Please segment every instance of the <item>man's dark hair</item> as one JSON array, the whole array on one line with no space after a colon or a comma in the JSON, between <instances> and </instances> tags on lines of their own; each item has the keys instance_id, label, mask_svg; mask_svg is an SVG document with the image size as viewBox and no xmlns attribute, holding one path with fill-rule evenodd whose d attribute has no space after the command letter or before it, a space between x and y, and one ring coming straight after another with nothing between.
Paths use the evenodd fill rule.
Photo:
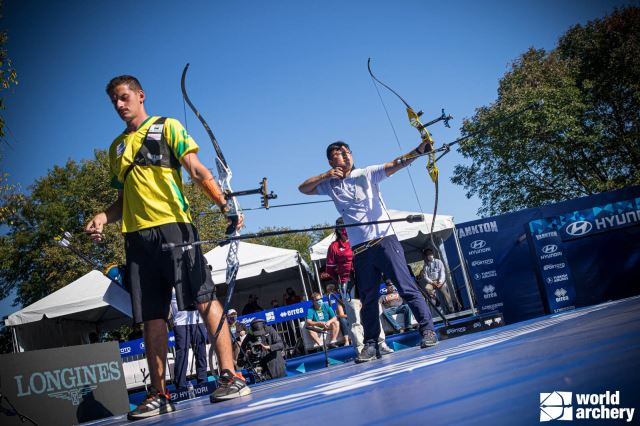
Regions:
<instances>
[{"instance_id":1,"label":"man's dark hair","mask_svg":"<svg viewBox=\"0 0 640 426\"><path fill-rule=\"evenodd\" d=\"M423 251L423 252L425 255L430 252L433 254L434 252L434 250L430 248L425 248Z\"/></svg>"},{"instance_id":2,"label":"man's dark hair","mask_svg":"<svg viewBox=\"0 0 640 426\"><path fill-rule=\"evenodd\" d=\"M125 84L132 90L136 91L139 90L143 90L141 85L137 78L129 75L123 75L112 78L106 87L106 91L107 95L111 98L116 87Z\"/></svg>"},{"instance_id":3,"label":"man's dark hair","mask_svg":"<svg viewBox=\"0 0 640 426\"><path fill-rule=\"evenodd\" d=\"M326 152L327 159L331 159L331 153L335 150L339 150L343 147L347 147L345 148L350 152L351 152L350 148L348 144L342 141L337 141L332 143L327 147Z\"/></svg>"}]
</instances>

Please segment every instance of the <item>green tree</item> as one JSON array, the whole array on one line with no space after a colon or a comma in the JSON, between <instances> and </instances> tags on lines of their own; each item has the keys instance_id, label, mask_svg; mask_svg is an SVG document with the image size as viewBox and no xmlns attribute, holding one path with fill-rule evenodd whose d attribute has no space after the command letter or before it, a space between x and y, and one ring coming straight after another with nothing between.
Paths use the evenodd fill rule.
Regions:
<instances>
[{"instance_id":1,"label":"green tree","mask_svg":"<svg viewBox=\"0 0 640 426\"><path fill-rule=\"evenodd\" d=\"M0 92L8 89L13 85L18 85L17 76L17 71L12 66L11 60L9 59L7 50L5 47L8 40L8 36L6 31L0 30ZM2 116L0 114L0 142L7 144L5 132L5 122ZM0 110L5 109L3 98L0 98ZM3 2L0 0L0 20L2 17Z\"/></svg>"},{"instance_id":2,"label":"green tree","mask_svg":"<svg viewBox=\"0 0 640 426\"><path fill-rule=\"evenodd\" d=\"M549 52L531 48L515 61L500 82L497 101L489 106L479 108L471 119L464 123L463 134L468 134L504 119L508 115L540 99L544 99L544 107L530 111L467 140L459 148L463 156L472 160L470 165L456 165L452 183L463 185L469 196L478 195L482 203L479 214L491 215L601 192L640 183L640 8L627 8L602 19L572 27L560 40L557 48Z\"/></svg>"},{"instance_id":3,"label":"green tree","mask_svg":"<svg viewBox=\"0 0 640 426\"><path fill-rule=\"evenodd\" d=\"M18 85L17 72L12 66L11 61L8 56L8 53L5 47L8 40L8 36L6 31L0 31L0 92L7 90L13 85ZM9 196L17 190L16 186L8 183L8 174L1 172L2 168L0 168L0 198ZM7 142L5 130L6 125L3 117L0 113L0 148L9 143ZM0 224L9 213L5 207L0 207ZM4 99L0 96L0 111L5 109L4 103ZM3 18L2 14L3 4L0 0L0 19ZM2 153L0 149L0 160L2 159Z\"/></svg>"},{"instance_id":4,"label":"green tree","mask_svg":"<svg viewBox=\"0 0 640 426\"><path fill-rule=\"evenodd\" d=\"M54 166L45 177L39 178L30 188L30 195L18 193L7 194L1 201L8 213L2 223L8 230L6 234L0 237L0 298L5 298L14 287L17 291L15 304L26 305L34 302L85 274L92 268L67 249L58 246L54 238L61 235L63 230L72 233L74 245L81 252L105 264L122 262L123 258L123 245L118 226L108 226L105 231L105 240L100 243L94 243L82 233L85 223L96 212L113 202L117 193L109 186L109 175L105 151L95 151L95 160L77 162L69 160L64 167Z\"/></svg>"}]
</instances>

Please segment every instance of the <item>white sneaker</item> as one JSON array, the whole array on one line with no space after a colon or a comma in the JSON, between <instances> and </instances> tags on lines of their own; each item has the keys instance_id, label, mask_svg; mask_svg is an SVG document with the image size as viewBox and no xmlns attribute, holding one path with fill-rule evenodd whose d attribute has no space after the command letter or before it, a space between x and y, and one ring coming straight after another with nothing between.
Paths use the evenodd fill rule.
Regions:
<instances>
[{"instance_id":1,"label":"white sneaker","mask_svg":"<svg viewBox=\"0 0 640 426\"><path fill-rule=\"evenodd\" d=\"M389 347L386 343L380 343L379 346L379 350L382 355L384 355L389 354L394 352L394 350Z\"/></svg>"}]
</instances>

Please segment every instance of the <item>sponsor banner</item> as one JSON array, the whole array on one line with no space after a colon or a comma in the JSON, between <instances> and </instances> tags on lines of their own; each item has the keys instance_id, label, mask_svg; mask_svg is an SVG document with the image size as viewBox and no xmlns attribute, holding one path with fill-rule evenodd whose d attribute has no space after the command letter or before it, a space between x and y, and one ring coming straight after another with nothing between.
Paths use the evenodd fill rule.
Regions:
<instances>
[{"instance_id":1,"label":"sponsor banner","mask_svg":"<svg viewBox=\"0 0 640 426\"><path fill-rule=\"evenodd\" d=\"M0 355L0 377L2 377L2 393L11 403L13 407L8 409L5 404L0 412L0 422L4 425L21 425L25 424L13 410L27 416L37 424L56 425L77 424L125 413L129 410L129 405L122 365L116 342L84 345Z\"/></svg>"},{"instance_id":2,"label":"sponsor banner","mask_svg":"<svg viewBox=\"0 0 640 426\"><path fill-rule=\"evenodd\" d=\"M144 338L139 338L134 340L123 342L119 344L119 348L121 357L127 357L139 355L146 353L145 352ZM175 338L173 332L169 332L169 339L168 343L169 347L175 347Z\"/></svg>"},{"instance_id":3,"label":"sponsor banner","mask_svg":"<svg viewBox=\"0 0 640 426\"><path fill-rule=\"evenodd\" d=\"M559 216L541 219L530 222L530 228L534 238L541 238L546 234L557 231L562 241L566 241L589 236L600 233L623 228L640 224L640 197L633 199L615 202L582 210L570 212Z\"/></svg>"},{"instance_id":4,"label":"sponsor banner","mask_svg":"<svg viewBox=\"0 0 640 426\"><path fill-rule=\"evenodd\" d=\"M458 321L454 324L442 327L437 330L441 340L481 331L502 326L504 325L504 319L501 313L490 315L484 315L479 317L475 317L464 321Z\"/></svg>"},{"instance_id":5,"label":"sponsor banner","mask_svg":"<svg viewBox=\"0 0 640 426\"><path fill-rule=\"evenodd\" d=\"M217 387L217 383L214 381L198 384L194 384L194 393L195 397L198 397L211 394ZM185 387L180 389L176 389L170 393L170 398L172 402L177 402L189 399L189 392Z\"/></svg>"},{"instance_id":6,"label":"sponsor banner","mask_svg":"<svg viewBox=\"0 0 640 426\"><path fill-rule=\"evenodd\" d=\"M529 229L531 233L537 263L542 281L543 292L550 313L556 313L575 308L576 302L576 295L574 282L572 278L570 268L564 252L564 246L560 232L543 225L542 221L554 222L555 218L534 220L529 223Z\"/></svg>"},{"instance_id":7,"label":"sponsor banner","mask_svg":"<svg viewBox=\"0 0 640 426\"><path fill-rule=\"evenodd\" d=\"M473 287L480 312L489 312L499 310L504 306L502 291L499 287L500 277L498 265L494 256L503 249L505 239L496 220L491 220L484 222L458 228L458 235L461 239L461 247L468 264L471 281Z\"/></svg>"},{"instance_id":8,"label":"sponsor banner","mask_svg":"<svg viewBox=\"0 0 640 426\"><path fill-rule=\"evenodd\" d=\"M307 316L308 309L312 307L312 301L304 301L299 303L282 307L276 308L241 316L238 317L238 320L247 326L255 319L263 319L266 323L270 325L295 319L306 318ZM335 312L335 299L332 298L332 307ZM327 299L325 295L324 300L326 304Z\"/></svg>"}]
</instances>

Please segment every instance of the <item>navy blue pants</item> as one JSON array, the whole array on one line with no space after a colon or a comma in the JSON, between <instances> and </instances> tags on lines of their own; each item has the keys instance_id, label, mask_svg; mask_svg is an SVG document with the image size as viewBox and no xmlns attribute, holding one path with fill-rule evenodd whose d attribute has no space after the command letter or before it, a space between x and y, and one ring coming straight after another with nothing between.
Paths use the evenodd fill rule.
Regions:
<instances>
[{"instance_id":1,"label":"navy blue pants","mask_svg":"<svg viewBox=\"0 0 640 426\"><path fill-rule=\"evenodd\" d=\"M381 274L393 282L399 294L411 310L419 325L422 334L427 330L434 330L431 313L424 298L408 268L402 247L396 236L392 235L384 238L381 242L365 250L354 258L355 264L356 280L362 304L361 319L364 330L364 338L365 344L376 344L380 331L380 323L378 301L380 296L379 289L382 282Z\"/></svg>"},{"instance_id":2,"label":"navy blue pants","mask_svg":"<svg viewBox=\"0 0 640 426\"><path fill-rule=\"evenodd\" d=\"M189 348L192 348L195 355L195 362L197 378L197 383L203 383L207 381L207 367L206 346L207 330L203 323L188 325L179 325L174 327L176 355L174 371L177 388L185 388L187 383L186 379L187 373Z\"/></svg>"}]
</instances>

